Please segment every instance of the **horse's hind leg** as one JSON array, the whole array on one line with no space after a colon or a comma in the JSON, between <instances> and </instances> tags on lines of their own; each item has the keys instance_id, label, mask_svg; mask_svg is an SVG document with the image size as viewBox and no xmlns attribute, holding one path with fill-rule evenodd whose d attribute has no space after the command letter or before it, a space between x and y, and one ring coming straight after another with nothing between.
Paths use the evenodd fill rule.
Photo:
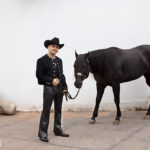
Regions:
<instances>
[{"instance_id":1,"label":"horse's hind leg","mask_svg":"<svg viewBox=\"0 0 150 150\"><path fill-rule=\"evenodd\" d=\"M150 87L150 71L147 71L144 75L144 76L146 80L147 85Z\"/></svg>"},{"instance_id":2,"label":"horse's hind leg","mask_svg":"<svg viewBox=\"0 0 150 150\"><path fill-rule=\"evenodd\" d=\"M150 71L149 71L147 72L146 72L144 76L145 76L147 85L150 87ZM150 119L150 104L149 107L146 114L145 113L144 119L146 120Z\"/></svg>"},{"instance_id":3,"label":"horse's hind leg","mask_svg":"<svg viewBox=\"0 0 150 150\"><path fill-rule=\"evenodd\" d=\"M97 94L95 107L93 113L93 114L90 121L89 120L89 124L93 124L97 121L95 119L98 115L99 104L100 104L104 91L104 90L106 86L99 83L97 83Z\"/></svg>"},{"instance_id":4,"label":"horse's hind leg","mask_svg":"<svg viewBox=\"0 0 150 150\"><path fill-rule=\"evenodd\" d=\"M117 110L117 114L114 122L112 123L115 125L121 124L120 123L121 112L120 109L120 83L115 82L115 83L112 84L112 87L114 95L114 99L116 106Z\"/></svg>"},{"instance_id":5,"label":"horse's hind leg","mask_svg":"<svg viewBox=\"0 0 150 150\"><path fill-rule=\"evenodd\" d=\"M149 120L150 118L150 104L146 114L145 115L143 119L145 120Z\"/></svg>"}]
</instances>

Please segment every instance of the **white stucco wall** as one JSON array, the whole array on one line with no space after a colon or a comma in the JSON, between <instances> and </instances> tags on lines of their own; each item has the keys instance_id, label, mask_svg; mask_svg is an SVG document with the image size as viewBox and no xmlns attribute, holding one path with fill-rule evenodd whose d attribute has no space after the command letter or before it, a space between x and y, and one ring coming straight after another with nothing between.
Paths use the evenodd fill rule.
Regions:
<instances>
[{"instance_id":1,"label":"white stucco wall","mask_svg":"<svg viewBox=\"0 0 150 150\"><path fill-rule=\"evenodd\" d=\"M50 39L56 36L60 38L61 43L65 43L65 47L59 51L58 56L62 58L64 63L64 73L66 76L70 93L75 94L77 90L74 86L73 65L75 59L74 54L75 48L78 53L85 53L92 50L114 46L122 48L129 48L143 44L150 44L150 0L0 0L0 100L10 100L16 103L18 110L39 110L42 106L42 86L39 86L35 77L36 59L47 53L47 50L44 48L43 43L46 39ZM145 83L144 77L135 81L128 83L121 84L121 107L124 108L139 106L137 107L146 107L149 101L150 91L149 87ZM68 109L79 110L85 108L91 109L94 107L96 94L96 89L95 82L91 74L90 76L84 83L79 95L75 101L64 102L64 110ZM107 87L102 102L102 109L112 109L116 106L113 103L113 96L111 88Z\"/></svg>"}]
</instances>

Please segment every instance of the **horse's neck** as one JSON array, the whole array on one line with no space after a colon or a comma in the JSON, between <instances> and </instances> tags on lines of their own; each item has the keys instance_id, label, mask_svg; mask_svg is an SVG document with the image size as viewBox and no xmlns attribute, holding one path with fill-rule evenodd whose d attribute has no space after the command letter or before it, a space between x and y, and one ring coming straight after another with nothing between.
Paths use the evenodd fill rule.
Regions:
<instances>
[{"instance_id":1,"label":"horse's neck","mask_svg":"<svg viewBox=\"0 0 150 150\"><path fill-rule=\"evenodd\" d=\"M91 72L94 71L95 73L96 70L101 68L102 69L103 69L104 59L104 55L100 54L99 53L96 57L96 55L92 56L89 56L89 63L91 71ZM99 69L99 71L100 71L100 70Z\"/></svg>"}]
</instances>

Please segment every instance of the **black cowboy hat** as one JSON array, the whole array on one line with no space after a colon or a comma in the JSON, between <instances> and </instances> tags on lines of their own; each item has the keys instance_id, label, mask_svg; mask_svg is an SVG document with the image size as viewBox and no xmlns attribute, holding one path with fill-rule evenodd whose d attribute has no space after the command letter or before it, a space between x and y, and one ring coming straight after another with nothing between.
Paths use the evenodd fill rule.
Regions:
<instances>
[{"instance_id":1,"label":"black cowboy hat","mask_svg":"<svg viewBox=\"0 0 150 150\"><path fill-rule=\"evenodd\" d=\"M54 37L54 38L50 40L46 40L44 43L44 45L47 49L49 45L54 44L59 46L59 50L60 49L64 46L64 44L60 44L59 42L59 38Z\"/></svg>"}]
</instances>

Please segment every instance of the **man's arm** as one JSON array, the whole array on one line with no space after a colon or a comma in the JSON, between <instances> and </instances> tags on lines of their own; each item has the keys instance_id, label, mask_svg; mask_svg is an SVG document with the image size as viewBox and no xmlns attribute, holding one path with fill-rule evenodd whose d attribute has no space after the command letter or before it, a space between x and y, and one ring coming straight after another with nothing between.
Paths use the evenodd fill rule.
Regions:
<instances>
[{"instance_id":1,"label":"man's arm","mask_svg":"<svg viewBox=\"0 0 150 150\"><path fill-rule=\"evenodd\" d=\"M44 70L42 62L39 58L37 61L36 72L36 76L38 80L38 83L41 84L45 84L52 85L53 78L51 77L47 77L49 76L44 75Z\"/></svg>"},{"instance_id":2,"label":"man's arm","mask_svg":"<svg viewBox=\"0 0 150 150\"><path fill-rule=\"evenodd\" d=\"M68 88L66 81L65 75L63 73L63 64L61 59L62 71L62 79L64 90L66 90L67 92Z\"/></svg>"},{"instance_id":3,"label":"man's arm","mask_svg":"<svg viewBox=\"0 0 150 150\"><path fill-rule=\"evenodd\" d=\"M66 79L64 73L62 77L63 79L63 84L64 90L66 90L67 92L68 88L66 81Z\"/></svg>"}]
</instances>

